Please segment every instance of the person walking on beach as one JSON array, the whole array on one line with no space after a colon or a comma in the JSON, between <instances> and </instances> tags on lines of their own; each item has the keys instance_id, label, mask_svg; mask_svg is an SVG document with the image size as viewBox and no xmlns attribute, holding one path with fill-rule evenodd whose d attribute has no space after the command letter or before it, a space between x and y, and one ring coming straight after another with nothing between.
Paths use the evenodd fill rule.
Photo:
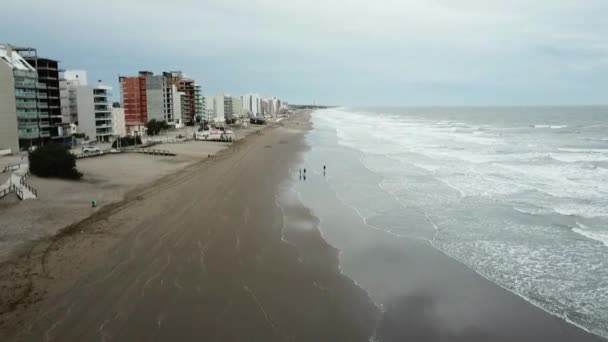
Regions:
<instances>
[{"instance_id":1,"label":"person walking on beach","mask_svg":"<svg viewBox=\"0 0 608 342\"><path fill-rule=\"evenodd\" d=\"M323 165L323 174L325 177L326 173L326 165Z\"/></svg>"}]
</instances>

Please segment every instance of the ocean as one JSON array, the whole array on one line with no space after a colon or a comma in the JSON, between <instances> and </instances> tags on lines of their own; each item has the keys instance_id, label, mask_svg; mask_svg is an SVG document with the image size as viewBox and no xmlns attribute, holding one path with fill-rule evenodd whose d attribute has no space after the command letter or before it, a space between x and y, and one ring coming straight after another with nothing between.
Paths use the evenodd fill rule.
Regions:
<instances>
[{"instance_id":1,"label":"ocean","mask_svg":"<svg viewBox=\"0 0 608 342\"><path fill-rule=\"evenodd\" d=\"M309 182L298 181L295 189L302 202L320 218L320 229L327 241L344 251L354 245L344 243L345 230L338 233L328 228L321 202L310 191L312 177L322 180L321 185L352 210L367 228L397 239L407 239L427 242L440 252L460 262L489 280L548 312L596 334L608 337L608 107L474 107L438 108L337 108L315 111L312 116L314 128L307 137L311 149L304 156L303 167L308 167ZM366 289L376 301L383 302L379 292L370 285ZM347 265L344 272L358 283L355 267ZM322 165L326 165L328 174L323 174Z\"/></svg>"}]
</instances>

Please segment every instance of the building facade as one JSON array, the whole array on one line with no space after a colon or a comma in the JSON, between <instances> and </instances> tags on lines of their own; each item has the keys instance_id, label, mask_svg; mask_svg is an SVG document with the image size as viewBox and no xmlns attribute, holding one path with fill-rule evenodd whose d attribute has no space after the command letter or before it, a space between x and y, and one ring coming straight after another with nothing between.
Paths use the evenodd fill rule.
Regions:
<instances>
[{"instance_id":1,"label":"building facade","mask_svg":"<svg viewBox=\"0 0 608 342\"><path fill-rule=\"evenodd\" d=\"M226 111L228 110L230 116L232 112L232 105L231 101L225 101L231 97L227 97L223 94L219 94L214 96L205 96L206 108L207 112L206 119L209 122L217 125L221 125L225 124L226 116Z\"/></svg>"},{"instance_id":2,"label":"building facade","mask_svg":"<svg viewBox=\"0 0 608 342\"><path fill-rule=\"evenodd\" d=\"M95 85L80 85L74 87L76 96L78 123L78 132L87 135L89 140L95 140L101 142L110 142L115 134L116 135L114 127L113 111L111 99L112 95L111 88L100 83Z\"/></svg>"},{"instance_id":3,"label":"building facade","mask_svg":"<svg viewBox=\"0 0 608 342\"><path fill-rule=\"evenodd\" d=\"M179 77L176 82L178 91L184 94L182 105L182 112L183 114L182 119L185 125L193 125L196 120L197 100L197 86L194 80L184 76L180 73ZM198 96L200 96L200 87L198 87Z\"/></svg>"},{"instance_id":4,"label":"building facade","mask_svg":"<svg viewBox=\"0 0 608 342\"><path fill-rule=\"evenodd\" d=\"M61 111L64 123L78 125L78 116L77 105L76 88L79 86L87 86L87 75L86 71L80 70L67 70L64 74L64 78L60 82Z\"/></svg>"},{"instance_id":5,"label":"building facade","mask_svg":"<svg viewBox=\"0 0 608 342\"><path fill-rule=\"evenodd\" d=\"M232 114L233 118L239 119L243 117L244 117L245 111L243 104L243 97L239 96L233 96L231 97L232 107Z\"/></svg>"},{"instance_id":6,"label":"building facade","mask_svg":"<svg viewBox=\"0 0 608 342\"><path fill-rule=\"evenodd\" d=\"M248 94L243 96L243 107L245 111L245 113L252 117L257 117L258 115L262 115L261 110L262 110L261 105L261 99L259 95L257 94Z\"/></svg>"},{"instance_id":7,"label":"building facade","mask_svg":"<svg viewBox=\"0 0 608 342\"><path fill-rule=\"evenodd\" d=\"M17 53L12 51L9 46L0 45L0 150L10 150L11 154L19 151L19 134L16 97L15 70L28 70L35 72ZM21 118L30 117L37 119L37 113L36 108L20 109ZM36 92L35 81L33 89L29 88L19 88L19 91L29 91L31 94Z\"/></svg>"},{"instance_id":8,"label":"building facade","mask_svg":"<svg viewBox=\"0 0 608 342\"><path fill-rule=\"evenodd\" d=\"M206 107L205 98L202 93L202 88L199 84L195 84L194 86L195 94L195 122L198 120L203 120L206 112Z\"/></svg>"},{"instance_id":9,"label":"building facade","mask_svg":"<svg viewBox=\"0 0 608 342\"><path fill-rule=\"evenodd\" d=\"M117 107L113 106L112 110L112 114L114 129L114 134L122 137L127 135L126 131L125 118L124 108L120 107Z\"/></svg>"},{"instance_id":10,"label":"building facade","mask_svg":"<svg viewBox=\"0 0 608 342\"><path fill-rule=\"evenodd\" d=\"M126 131L127 135L145 135L146 130L145 126L148 121L147 102L146 80L148 75L152 75L152 72L141 71L138 76L128 77L121 76L119 79L121 91L121 102L124 109Z\"/></svg>"},{"instance_id":11,"label":"building facade","mask_svg":"<svg viewBox=\"0 0 608 342\"><path fill-rule=\"evenodd\" d=\"M22 48L18 51L26 60L30 64L37 70L39 83L46 85L46 90L42 102L46 102L46 107L39 109L43 116L47 116L49 124L48 129L45 127L42 132L48 131L52 140L67 142L71 140L69 129L69 125L63 122L60 92L60 82L63 70L59 68L59 62L53 59L38 57L36 49L29 48Z\"/></svg>"},{"instance_id":12,"label":"building facade","mask_svg":"<svg viewBox=\"0 0 608 342\"><path fill-rule=\"evenodd\" d=\"M47 85L39 81L38 72L26 59L23 55L28 51L35 56L35 49L17 48L8 44L0 44L0 100L0 148L7 148L14 152L33 146L43 144L51 138L51 121L49 111L49 96ZM58 103L58 98L51 96L53 106Z\"/></svg>"}]
</instances>

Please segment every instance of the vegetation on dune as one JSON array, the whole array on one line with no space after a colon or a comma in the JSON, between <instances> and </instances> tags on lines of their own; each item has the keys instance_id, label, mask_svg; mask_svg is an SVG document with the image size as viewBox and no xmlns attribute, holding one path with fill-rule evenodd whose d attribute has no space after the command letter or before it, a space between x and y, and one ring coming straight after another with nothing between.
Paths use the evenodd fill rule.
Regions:
<instances>
[{"instance_id":1,"label":"vegetation on dune","mask_svg":"<svg viewBox=\"0 0 608 342\"><path fill-rule=\"evenodd\" d=\"M68 147L58 144L49 144L38 148L29 154L29 166L31 173L37 176L47 178L51 177L67 179L79 179L83 176L76 168L76 160L75 155L71 154Z\"/></svg>"},{"instance_id":2,"label":"vegetation on dune","mask_svg":"<svg viewBox=\"0 0 608 342\"><path fill-rule=\"evenodd\" d=\"M155 136L159 134L162 130L166 130L170 127L169 126L166 121L159 121L155 119L151 119L146 125L147 130L147 134L151 136Z\"/></svg>"}]
</instances>

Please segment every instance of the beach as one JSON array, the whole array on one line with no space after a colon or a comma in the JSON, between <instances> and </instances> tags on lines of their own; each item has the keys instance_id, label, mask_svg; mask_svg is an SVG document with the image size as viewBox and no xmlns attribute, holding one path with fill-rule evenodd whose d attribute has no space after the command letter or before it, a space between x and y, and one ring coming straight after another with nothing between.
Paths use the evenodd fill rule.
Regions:
<instances>
[{"instance_id":1,"label":"beach","mask_svg":"<svg viewBox=\"0 0 608 342\"><path fill-rule=\"evenodd\" d=\"M357 174L362 185L372 176L361 173L345 158L321 149L309 156L311 124L309 112L301 112L273 126L250 135L213 155L190 164L125 193L122 199L90 212L87 217L54 235L30 244L27 252L0 265L0 339L12 341L82 341L86 340L129 341L143 340L216 341L598 341L602 340L535 306L499 286L420 239L398 237L372 227L362 220L357 210L337 194L326 179L347 173ZM421 224L414 215L401 218L401 223L416 228ZM299 177L302 168L307 168L306 180ZM324 164L329 164L327 176L321 171Z\"/></svg>"},{"instance_id":2,"label":"beach","mask_svg":"<svg viewBox=\"0 0 608 342\"><path fill-rule=\"evenodd\" d=\"M322 341L367 341L375 326L377 311L369 297L349 279L338 272L335 251L316 234L306 239L306 249L297 249L297 241L288 243L282 237L285 215L276 202L278 189L305 148L303 138L310 127L307 114L300 114L246 138L217 154L127 194L123 201L103 207L84 220L65 229L57 236L39 241L22 258L2 264L1 320L0 335L3 340L33 341L46 340L77 341L98 339L131 341L138 340L282 341L287 340ZM323 265L308 260L315 255L328 255Z\"/></svg>"}]
</instances>

